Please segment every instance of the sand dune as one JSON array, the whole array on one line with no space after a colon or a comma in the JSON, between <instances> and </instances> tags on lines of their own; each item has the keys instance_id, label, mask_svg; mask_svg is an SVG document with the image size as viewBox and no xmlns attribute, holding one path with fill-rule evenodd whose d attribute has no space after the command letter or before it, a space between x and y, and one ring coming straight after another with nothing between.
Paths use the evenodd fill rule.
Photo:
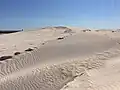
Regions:
<instances>
[{"instance_id":1,"label":"sand dune","mask_svg":"<svg viewBox=\"0 0 120 90\"><path fill-rule=\"evenodd\" d=\"M106 31L102 31L98 32L93 30L91 31L84 29L80 28L64 27L48 27L40 30L21 32L11 34L7 35L0 35L1 42L0 43L0 51L1 49L0 55L12 55L13 57L12 59L8 60L2 61L0 65L0 90L61 90L96 90L118 90L120 89L119 84L119 60L120 48L119 41L120 37L119 36L119 32ZM32 48L35 50L26 52L24 51L28 48ZM14 53L18 51L21 51L20 55L15 56ZM59 40L58 37L63 37L63 38ZM86 33L82 30L87 30Z\"/></svg>"}]
</instances>

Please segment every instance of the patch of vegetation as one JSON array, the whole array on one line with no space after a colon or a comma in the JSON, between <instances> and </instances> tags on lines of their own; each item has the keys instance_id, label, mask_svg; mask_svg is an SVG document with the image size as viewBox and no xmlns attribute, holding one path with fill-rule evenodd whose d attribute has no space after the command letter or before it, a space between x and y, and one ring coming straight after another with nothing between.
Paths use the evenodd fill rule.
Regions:
<instances>
[{"instance_id":1,"label":"patch of vegetation","mask_svg":"<svg viewBox=\"0 0 120 90\"><path fill-rule=\"evenodd\" d=\"M29 48L24 51L33 51L33 49L31 48Z\"/></svg>"},{"instance_id":2,"label":"patch of vegetation","mask_svg":"<svg viewBox=\"0 0 120 90\"><path fill-rule=\"evenodd\" d=\"M1 56L0 59L0 61L3 61L7 59L11 59L13 57L11 56Z\"/></svg>"},{"instance_id":3,"label":"patch of vegetation","mask_svg":"<svg viewBox=\"0 0 120 90\"><path fill-rule=\"evenodd\" d=\"M19 52L15 52L14 55L18 55L22 53Z\"/></svg>"},{"instance_id":4,"label":"patch of vegetation","mask_svg":"<svg viewBox=\"0 0 120 90\"><path fill-rule=\"evenodd\" d=\"M57 40L65 39L63 38L65 37L61 37L57 38Z\"/></svg>"}]
</instances>

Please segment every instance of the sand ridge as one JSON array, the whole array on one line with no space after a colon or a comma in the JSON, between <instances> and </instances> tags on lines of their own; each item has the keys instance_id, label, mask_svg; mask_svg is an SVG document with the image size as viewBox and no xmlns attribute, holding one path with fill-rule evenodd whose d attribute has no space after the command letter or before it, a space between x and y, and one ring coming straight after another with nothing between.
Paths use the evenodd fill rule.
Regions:
<instances>
[{"instance_id":1,"label":"sand ridge","mask_svg":"<svg viewBox=\"0 0 120 90\"><path fill-rule=\"evenodd\" d=\"M92 87L91 90L98 89L97 87L96 89L96 83L98 86L101 84L97 84L97 80L95 76L91 76L93 71L96 75L99 75L99 70L102 71L101 67L102 68L106 68L106 66L108 62L111 58L119 56L120 50L119 41L119 37L115 37L116 33L115 35L111 32L102 32L90 31L84 32L80 31L75 33L75 30L73 35L70 34L62 40L57 40L59 34L59 38L61 35L64 36L68 34L59 33L62 31L56 33L52 30L48 29L44 31L40 31L40 33L49 38L50 41L43 45L38 47L32 51L30 52L26 52L17 56L13 56L12 60L8 60L4 63L0 64L0 89L3 90L33 90L71 90L71 89L75 90L75 87L79 90L85 90L89 88L87 87ZM38 35L38 31L33 31L29 32L25 32L23 33L24 35L29 33L30 37L31 36L30 34L31 32L33 36L35 36L37 32ZM93 85L93 78L94 78L96 82L95 87L91 86L92 83ZM20 36L16 34L15 34L11 34L15 37ZM87 57L86 59L82 59L83 56ZM7 35L9 36L3 36L7 38L6 39L11 36ZM111 70L108 66L106 70ZM100 75L104 77L104 73ZM48 34L48 32L50 33L51 32L53 34ZM27 38L26 37L25 41L29 39ZM55 35L52 38L51 35ZM77 83L81 83L81 85L80 85ZM79 85L77 86L74 85L77 84ZM10 39L11 43L13 42ZM115 82L118 83L118 81ZM71 86L72 85L72 87L68 87ZM51 28L54 29L56 28ZM106 86L109 88L107 85ZM84 87L79 87L82 86ZM72 80L72 84L71 83Z\"/></svg>"},{"instance_id":2,"label":"sand ridge","mask_svg":"<svg viewBox=\"0 0 120 90\"><path fill-rule=\"evenodd\" d=\"M17 89L19 90L20 89L26 90L27 89L32 90L33 88L33 90L38 88L38 90L40 89L43 90L47 90L51 89L53 90L57 90L63 86L68 82L74 80L75 77L83 75L87 75L85 74L89 71L86 70L96 69L95 68L99 69L100 67L104 67L105 62L102 61L103 57L100 57L100 54L98 57L94 56L88 59L81 61L77 60L69 62L64 63L59 65L55 65L42 68L39 68L27 70L27 73L21 73L25 71L26 70L19 71L17 74L17 72L7 76L1 79L0 86L3 89L1 90L6 90L10 89L10 88L14 90ZM105 58L104 56L104 60L109 58L107 56L107 55L107 53ZM14 89L13 88L13 87L17 87ZM20 82L24 82L24 84L22 83ZM99 60L98 58L99 56ZM25 88L26 85L26 89ZM55 87L52 87L53 86Z\"/></svg>"}]
</instances>

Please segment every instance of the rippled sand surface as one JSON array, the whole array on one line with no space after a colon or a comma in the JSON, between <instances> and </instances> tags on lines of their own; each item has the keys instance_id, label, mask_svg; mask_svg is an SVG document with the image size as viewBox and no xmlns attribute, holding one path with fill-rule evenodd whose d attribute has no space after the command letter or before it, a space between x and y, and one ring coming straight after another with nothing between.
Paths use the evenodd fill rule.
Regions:
<instances>
[{"instance_id":1,"label":"rippled sand surface","mask_svg":"<svg viewBox=\"0 0 120 90\"><path fill-rule=\"evenodd\" d=\"M0 55L9 55L13 56L13 58L2 61L1 60L0 69L0 90L118 90L120 89L119 84L120 84L119 73L120 59L119 61L120 47L120 32L117 31L115 32L102 30L98 31L85 29L81 28L65 27L48 27L40 30L20 32L7 35L0 35L0 41L1 39L0 46ZM32 51L24 51L28 48L32 48L34 50ZM21 52L21 54L19 55L14 55L15 52ZM63 39L58 39L61 38Z\"/></svg>"}]
</instances>

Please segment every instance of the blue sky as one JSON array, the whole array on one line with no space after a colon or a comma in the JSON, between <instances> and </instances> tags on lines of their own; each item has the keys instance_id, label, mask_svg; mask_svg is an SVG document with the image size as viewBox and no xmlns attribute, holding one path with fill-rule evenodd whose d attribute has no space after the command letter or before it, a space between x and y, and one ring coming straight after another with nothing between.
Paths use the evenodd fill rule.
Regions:
<instances>
[{"instance_id":1,"label":"blue sky","mask_svg":"<svg viewBox=\"0 0 120 90\"><path fill-rule=\"evenodd\" d=\"M60 25L73 26L85 27L96 28L120 28L120 0L0 0L0 28L37 28L39 27Z\"/></svg>"}]
</instances>

